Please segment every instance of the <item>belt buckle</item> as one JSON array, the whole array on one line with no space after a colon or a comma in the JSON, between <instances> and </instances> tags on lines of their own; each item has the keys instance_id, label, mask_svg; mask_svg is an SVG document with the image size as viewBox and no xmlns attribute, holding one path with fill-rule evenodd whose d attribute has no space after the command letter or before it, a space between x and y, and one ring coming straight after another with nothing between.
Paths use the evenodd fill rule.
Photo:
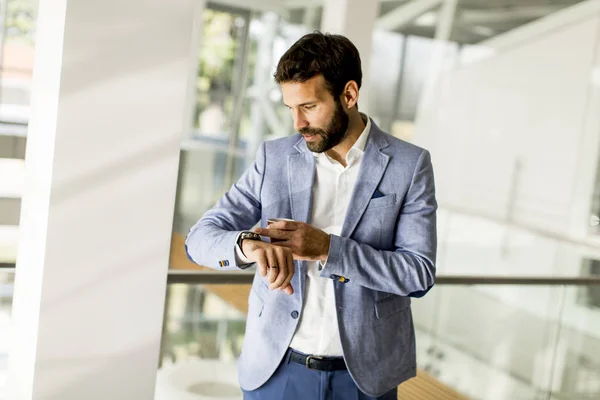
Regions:
<instances>
[{"instance_id":1,"label":"belt buckle","mask_svg":"<svg viewBox=\"0 0 600 400\"><path fill-rule=\"evenodd\" d=\"M305 366L309 369L313 369L309 366L310 360L311 359L321 360L325 357L315 356L310 355L306 357Z\"/></svg>"}]
</instances>

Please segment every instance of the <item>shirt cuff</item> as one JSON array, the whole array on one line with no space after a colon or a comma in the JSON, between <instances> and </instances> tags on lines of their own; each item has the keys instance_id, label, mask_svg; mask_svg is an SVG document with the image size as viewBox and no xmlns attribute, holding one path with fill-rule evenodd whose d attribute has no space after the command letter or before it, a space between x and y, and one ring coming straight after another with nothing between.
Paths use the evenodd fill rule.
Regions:
<instances>
[{"instance_id":1,"label":"shirt cuff","mask_svg":"<svg viewBox=\"0 0 600 400\"><path fill-rule=\"evenodd\" d=\"M319 270L322 270L326 265L329 258L329 253L331 250L331 234L329 234L330 242L330 248L326 258L325 261L323 261L319 260Z\"/></svg>"}]
</instances>

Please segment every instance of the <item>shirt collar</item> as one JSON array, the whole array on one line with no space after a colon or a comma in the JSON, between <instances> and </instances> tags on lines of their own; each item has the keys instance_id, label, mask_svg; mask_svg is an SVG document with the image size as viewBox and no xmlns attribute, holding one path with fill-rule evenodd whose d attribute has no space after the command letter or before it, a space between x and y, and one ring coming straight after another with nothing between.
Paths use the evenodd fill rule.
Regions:
<instances>
[{"instance_id":1,"label":"shirt collar","mask_svg":"<svg viewBox=\"0 0 600 400\"><path fill-rule=\"evenodd\" d=\"M365 123L365 127L361 134L357 140L354 144L352 148L354 149L354 148L358 149L362 154L365 150L365 149L368 137L370 133L371 127L371 121L369 117L365 114L361 113L361 117Z\"/></svg>"}]
</instances>

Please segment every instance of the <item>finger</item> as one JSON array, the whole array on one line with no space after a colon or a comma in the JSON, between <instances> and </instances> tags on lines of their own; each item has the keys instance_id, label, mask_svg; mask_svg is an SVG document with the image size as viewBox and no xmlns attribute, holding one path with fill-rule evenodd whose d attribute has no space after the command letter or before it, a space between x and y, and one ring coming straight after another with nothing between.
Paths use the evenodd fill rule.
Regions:
<instances>
[{"instance_id":1,"label":"finger","mask_svg":"<svg viewBox=\"0 0 600 400\"><path fill-rule=\"evenodd\" d=\"M293 260L308 260L308 258L300 256L299 253L300 252L297 245L296 245L291 241L280 241L272 243L272 245L289 249L291 251L291 255Z\"/></svg>"},{"instance_id":2,"label":"finger","mask_svg":"<svg viewBox=\"0 0 600 400\"><path fill-rule=\"evenodd\" d=\"M267 266L268 268L267 260L264 249L259 249L257 250L256 251L256 255L257 259L256 261L261 277L265 277L268 271Z\"/></svg>"},{"instance_id":3,"label":"finger","mask_svg":"<svg viewBox=\"0 0 600 400\"><path fill-rule=\"evenodd\" d=\"M284 291L288 294L293 294L293 288L291 284L291 281L294 275L295 269L292 254L288 251L284 251L283 256L286 262L285 261L287 271L287 275L285 279L281 285L279 289L280 291Z\"/></svg>"},{"instance_id":4,"label":"finger","mask_svg":"<svg viewBox=\"0 0 600 400\"><path fill-rule=\"evenodd\" d=\"M294 273L294 263L293 258L290 251L287 252L285 252L286 264L288 271L288 273L286 278L284 282L282 283L281 288L287 288L288 284L291 287L290 283L293 277Z\"/></svg>"},{"instance_id":5,"label":"finger","mask_svg":"<svg viewBox=\"0 0 600 400\"><path fill-rule=\"evenodd\" d=\"M277 256L279 268L279 272L276 279L271 285L271 289L284 288L283 284L287 278L289 273L289 267L287 264L287 258L285 252L282 248L276 248L275 252Z\"/></svg>"},{"instance_id":6,"label":"finger","mask_svg":"<svg viewBox=\"0 0 600 400\"><path fill-rule=\"evenodd\" d=\"M267 278L268 282L272 284L276 280L279 273L280 268L280 264L277 259L277 257L273 249L269 249L267 252L267 257L268 271Z\"/></svg>"},{"instance_id":7,"label":"finger","mask_svg":"<svg viewBox=\"0 0 600 400\"><path fill-rule=\"evenodd\" d=\"M278 221L270 224L268 225L268 229L275 229L289 231L297 230L300 224L299 222L295 221L291 221L281 220L283 221Z\"/></svg>"},{"instance_id":8,"label":"finger","mask_svg":"<svg viewBox=\"0 0 600 400\"><path fill-rule=\"evenodd\" d=\"M255 233L272 238L273 239L288 240L292 235L289 231L285 231L277 229L267 228L256 228Z\"/></svg>"}]
</instances>

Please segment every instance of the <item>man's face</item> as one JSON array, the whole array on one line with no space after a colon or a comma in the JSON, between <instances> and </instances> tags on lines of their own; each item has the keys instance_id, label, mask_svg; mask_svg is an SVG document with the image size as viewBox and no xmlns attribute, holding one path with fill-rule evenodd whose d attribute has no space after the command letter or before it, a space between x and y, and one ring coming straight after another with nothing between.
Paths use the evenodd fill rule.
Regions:
<instances>
[{"instance_id":1,"label":"man's face","mask_svg":"<svg viewBox=\"0 0 600 400\"><path fill-rule=\"evenodd\" d=\"M303 136L310 151L319 153L324 152L336 146L345 136L348 128L349 118L338 99L336 100L327 89L323 77L319 75L305 82L287 82L281 84L284 104L289 108L293 116L295 129Z\"/></svg>"}]
</instances>

